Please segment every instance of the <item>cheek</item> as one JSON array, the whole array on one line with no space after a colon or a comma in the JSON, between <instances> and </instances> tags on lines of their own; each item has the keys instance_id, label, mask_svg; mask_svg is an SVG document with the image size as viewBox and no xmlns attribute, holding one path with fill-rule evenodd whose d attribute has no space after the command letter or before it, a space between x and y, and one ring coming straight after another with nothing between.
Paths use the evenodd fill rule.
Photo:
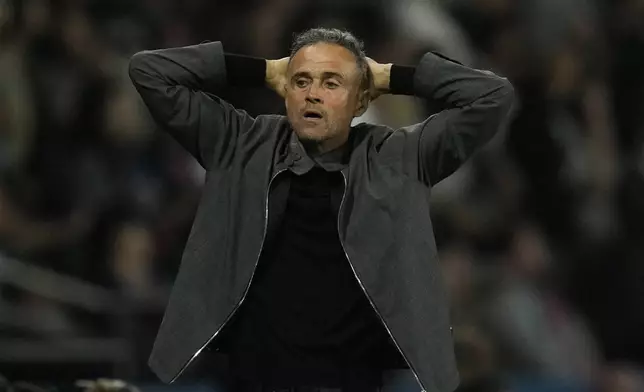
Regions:
<instances>
[{"instance_id":1,"label":"cheek","mask_svg":"<svg viewBox=\"0 0 644 392\"><path fill-rule=\"evenodd\" d=\"M346 106L345 105L349 104L350 99L350 95L348 91L343 89L332 94L332 100L336 102L340 105Z\"/></svg>"},{"instance_id":2,"label":"cheek","mask_svg":"<svg viewBox=\"0 0 644 392\"><path fill-rule=\"evenodd\" d=\"M292 109L294 112L298 107L297 100L293 97L289 97L288 95L285 99L285 106L287 113L290 113Z\"/></svg>"},{"instance_id":3,"label":"cheek","mask_svg":"<svg viewBox=\"0 0 644 392\"><path fill-rule=\"evenodd\" d=\"M343 94L332 97L327 103L327 107L332 111L333 117L339 120L343 119L346 117L352 117L353 111L353 102L349 98L349 94Z\"/></svg>"}]
</instances>

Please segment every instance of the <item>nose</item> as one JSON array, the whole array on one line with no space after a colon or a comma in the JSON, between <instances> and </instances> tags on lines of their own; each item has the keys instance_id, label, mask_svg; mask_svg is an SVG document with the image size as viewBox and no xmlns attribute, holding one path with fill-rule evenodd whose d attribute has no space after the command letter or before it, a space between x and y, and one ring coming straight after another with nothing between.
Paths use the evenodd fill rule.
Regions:
<instances>
[{"instance_id":1,"label":"nose","mask_svg":"<svg viewBox=\"0 0 644 392\"><path fill-rule=\"evenodd\" d=\"M319 92L319 87L314 84L311 84L309 88L307 93L306 100L307 102L312 103L318 104L323 102L321 96Z\"/></svg>"},{"instance_id":2,"label":"nose","mask_svg":"<svg viewBox=\"0 0 644 392\"><path fill-rule=\"evenodd\" d=\"M309 96L307 96L306 100L308 103L312 103L317 104L322 103L322 100L320 98Z\"/></svg>"}]
</instances>

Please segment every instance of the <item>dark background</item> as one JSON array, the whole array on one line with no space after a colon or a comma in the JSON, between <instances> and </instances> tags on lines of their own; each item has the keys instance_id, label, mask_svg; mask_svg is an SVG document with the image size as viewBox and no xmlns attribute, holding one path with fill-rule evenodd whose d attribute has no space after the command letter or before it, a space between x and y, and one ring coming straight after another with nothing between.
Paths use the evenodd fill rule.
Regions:
<instances>
[{"instance_id":1,"label":"dark background","mask_svg":"<svg viewBox=\"0 0 644 392\"><path fill-rule=\"evenodd\" d=\"M516 113L508 129L459 171L434 189L432 212L451 300L463 390L569 391L643 391L644 339L644 0L332 0L316 1L284 0L0 0L0 373L10 382L30 380L32 388L69 385L80 378L114 377L152 389L160 387L145 365L190 226L203 182L203 169L173 141L154 127L127 77L128 57L138 50L222 40L227 51L276 59L287 55L292 34L314 26L347 28L363 39L368 55L378 61L414 65L425 51L435 50L471 66L492 70L511 79L517 93ZM434 111L429 103L411 97L383 96L374 103L362 120L397 126L418 122ZM269 90L230 89L221 95L252 114L284 112L283 103Z\"/></svg>"}]
</instances>

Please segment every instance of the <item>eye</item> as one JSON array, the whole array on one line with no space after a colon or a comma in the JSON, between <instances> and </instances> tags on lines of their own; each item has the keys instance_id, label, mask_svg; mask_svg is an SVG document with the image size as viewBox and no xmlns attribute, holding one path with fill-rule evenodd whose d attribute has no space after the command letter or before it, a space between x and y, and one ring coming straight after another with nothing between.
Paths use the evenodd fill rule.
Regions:
<instances>
[{"instance_id":1,"label":"eye","mask_svg":"<svg viewBox=\"0 0 644 392\"><path fill-rule=\"evenodd\" d=\"M326 83L326 87L330 89L334 89L340 86L339 85L339 84L333 81L327 81Z\"/></svg>"},{"instance_id":2,"label":"eye","mask_svg":"<svg viewBox=\"0 0 644 392\"><path fill-rule=\"evenodd\" d=\"M296 86L300 88L303 88L307 86L308 82L306 79L299 79L295 81Z\"/></svg>"}]
</instances>

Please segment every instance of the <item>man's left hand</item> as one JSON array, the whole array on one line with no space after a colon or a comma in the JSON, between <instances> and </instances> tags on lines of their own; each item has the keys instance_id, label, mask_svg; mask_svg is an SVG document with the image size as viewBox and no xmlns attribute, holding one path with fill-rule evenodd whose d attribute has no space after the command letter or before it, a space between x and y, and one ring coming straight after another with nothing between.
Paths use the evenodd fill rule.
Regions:
<instances>
[{"instance_id":1,"label":"man's left hand","mask_svg":"<svg viewBox=\"0 0 644 392\"><path fill-rule=\"evenodd\" d=\"M266 60L266 74L265 79L267 86L284 98L286 93L287 73L289 61L289 57L285 57L277 60Z\"/></svg>"},{"instance_id":2,"label":"man's left hand","mask_svg":"<svg viewBox=\"0 0 644 392\"><path fill-rule=\"evenodd\" d=\"M372 83L370 95L370 100L372 101L379 97L380 95L388 93L390 91L389 87L390 81L390 73L392 65L391 63L387 64L382 64L377 62L372 59L367 57L367 61L373 78Z\"/></svg>"}]
</instances>

